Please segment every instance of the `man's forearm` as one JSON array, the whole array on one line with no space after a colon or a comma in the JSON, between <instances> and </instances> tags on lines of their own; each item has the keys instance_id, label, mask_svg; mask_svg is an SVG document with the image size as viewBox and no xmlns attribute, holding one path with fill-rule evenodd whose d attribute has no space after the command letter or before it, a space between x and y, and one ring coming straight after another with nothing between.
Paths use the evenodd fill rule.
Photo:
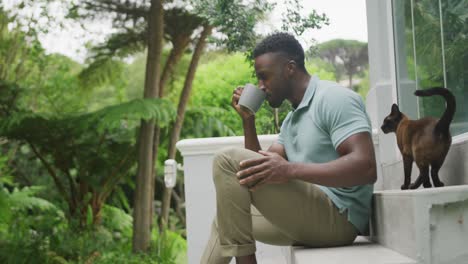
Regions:
<instances>
[{"instance_id":1,"label":"man's forearm","mask_svg":"<svg viewBox=\"0 0 468 264\"><path fill-rule=\"evenodd\" d=\"M255 116L251 116L248 118L243 120L244 140L244 144L245 148L253 151L257 152L262 149L261 148L258 138L255 125Z\"/></svg>"},{"instance_id":2,"label":"man's forearm","mask_svg":"<svg viewBox=\"0 0 468 264\"><path fill-rule=\"evenodd\" d=\"M375 161L371 158L359 158L360 155L350 154L340 157L339 159L326 163L315 164L299 163L290 163L289 176L294 179L298 179L329 187L351 187L353 186L374 183L376 179L376 166Z\"/></svg>"}]
</instances>

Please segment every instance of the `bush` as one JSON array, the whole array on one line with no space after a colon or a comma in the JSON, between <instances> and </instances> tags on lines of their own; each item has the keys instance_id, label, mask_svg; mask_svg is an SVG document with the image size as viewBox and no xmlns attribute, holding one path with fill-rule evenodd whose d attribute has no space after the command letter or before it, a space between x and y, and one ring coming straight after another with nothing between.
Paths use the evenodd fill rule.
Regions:
<instances>
[{"instance_id":1,"label":"bush","mask_svg":"<svg viewBox=\"0 0 468 264\"><path fill-rule=\"evenodd\" d=\"M186 263L186 241L177 233L167 231L160 235L157 230L153 230L152 239L153 243L150 250L147 254L132 254L132 217L119 208L106 205L103 210L103 224L97 227L79 231L72 228L64 216L62 211L49 202L36 196L44 188L32 187L20 189L15 189L11 192L2 187L0 191L0 235L0 263L12 264L33 263L129 263L165 263L169 264Z\"/></svg>"}]
</instances>

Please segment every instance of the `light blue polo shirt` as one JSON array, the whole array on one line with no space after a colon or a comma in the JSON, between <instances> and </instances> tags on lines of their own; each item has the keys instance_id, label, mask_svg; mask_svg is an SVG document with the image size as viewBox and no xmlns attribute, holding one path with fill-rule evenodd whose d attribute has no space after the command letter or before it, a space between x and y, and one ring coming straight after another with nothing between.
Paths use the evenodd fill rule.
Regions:
<instances>
[{"instance_id":1,"label":"light blue polo shirt","mask_svg":"<svg viewBox=\"0 0 468 264\"><path fill-rule=\"evenodd\" d=\"M319 80L317 76L312 76L303 98L298 107L289 113L283 122L278 139L278 143L282 144L290 162L311 163L324 163L338 159L339 155L336 150L341 143L352 135L361 132L371 132L371 124L366 112L364 104L361 98L357 93L334 82ZM373 184L343 188L334 188L317 185L325 192L341 212L348 211L348 220L363 234L367 233L373 189Z\"/></svg>"}]
</instances>

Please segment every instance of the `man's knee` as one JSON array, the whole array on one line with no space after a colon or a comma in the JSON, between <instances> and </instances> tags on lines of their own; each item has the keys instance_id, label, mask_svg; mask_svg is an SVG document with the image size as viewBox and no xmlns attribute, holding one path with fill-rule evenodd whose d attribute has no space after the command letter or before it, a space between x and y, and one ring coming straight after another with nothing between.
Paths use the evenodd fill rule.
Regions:
<instances>
[{"instance_id":1,"label":"man's knee","mask_svg":"<svg viewBox=\"0 0 468 264\"><path fill-rule=\"evenodd\" d=\"M235 147L228 147L222 149L215 154L213 161L213 178L216 184L217 180L222 180L225 174L235 174L239 169L239 165L240 161L244 160L250 151L243 148Z\"/></svg>"},{"instance_id":2,"label":"man's knee","mask_svg":"<svg viewBox=\"0 0 468 264\"><path fill-rule=\"evenodd\" d=\"M213 165L215 166L226 165L230 165L230 166L238 164L240 162L239 157L242 156L242 153L245 152L245 149L237 147L226 147L215 153L213 161Z\"/></svg>"},{"instance_id":3,"label":"man's knee","mask_svg":"<svg viewBox=\"0 0 468 264\"><path fill-rule=\"evenodd\" d=\"M237 155L236 153L242 150L242 149L234 147L226 147L215 153L213 161L213 168L214 170L219 167L226 168L231 168L229 167L235 168L235 158Z\"/></svg>"}]
</instances>

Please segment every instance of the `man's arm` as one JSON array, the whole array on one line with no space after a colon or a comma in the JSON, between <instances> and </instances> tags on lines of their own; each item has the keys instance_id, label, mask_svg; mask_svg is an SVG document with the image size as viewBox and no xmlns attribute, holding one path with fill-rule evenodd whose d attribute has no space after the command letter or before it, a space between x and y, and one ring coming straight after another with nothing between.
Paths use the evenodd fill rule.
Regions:
<instances>
[{"instance_id":1,"label":"man's arm","mask_svg":"<svg viewBox=\"0 0 468 264\"><path fill-rule=\"evenodd\" d=\"M231 105L240 116L242 120L244 133L244 148L257 152L261 149L258 138L256 130L255 121L255 114L254 114L243 109L238 103L244 87L237 87L233 92L232 100Z\"/></svg>"},{"instance_id":2,"label":"man's arm","mask_svg":"<svg viewBox=\"0 0 468 264\"><path fill-rule=\"evenodd\" d=\"M285 150L283 145L278 143L274 143L269 147L268 152L273 152L278 154L284 158L286 160L288 160Z\"/></svg>"},{"instance_id":3,"label":"man's arm","mask_svg":"<svg viewBox=\"0 0 468 264\"><path fill-rule=\"evenodd\" d=\"M258 138L255 125L255 115L252 115L246 118L242 118L244 134L244 144L245 148L253 151L257 152L262 149L261 148Z\"/></svg>"},{"instance_id":4,"label":"man's arm","mask_svg":"<svg viewBox=\"0 0 468 264\"><path fill-rule=\"evenodd\" d=\"M298 179L329 187L349 187L373 183L376 181L376 167L374 150L371 135L367 132L362 132L353 135L346 139L338 146L337 151L340 156L337 160L319 164L315 163L290 163L280 154L276 152L259 152L265 156L261 158L248 160L241 162L241 166L242 170L238 172L238 177L242 179L240 183L246 186L250 186L257 182L251 189L253 190L266 183L282 183L294 179ZM276 146L274 150L279 150Z\"/></svg>"},{"instance_id":5,"label":"man's arm","mask_svg":"<svg viewBox=\"0 0 468 264\"><path fill-rule=\"evenodd\" d=\"M299 179L321 185L333 187L350 187L360 185L375 183L377 178L375 156L371 135L367 132L362 132L351 136L340 144L337 149L340 158L323 164L292 164L288 173L292 179Z\"/></svg>"}]
</instances>

